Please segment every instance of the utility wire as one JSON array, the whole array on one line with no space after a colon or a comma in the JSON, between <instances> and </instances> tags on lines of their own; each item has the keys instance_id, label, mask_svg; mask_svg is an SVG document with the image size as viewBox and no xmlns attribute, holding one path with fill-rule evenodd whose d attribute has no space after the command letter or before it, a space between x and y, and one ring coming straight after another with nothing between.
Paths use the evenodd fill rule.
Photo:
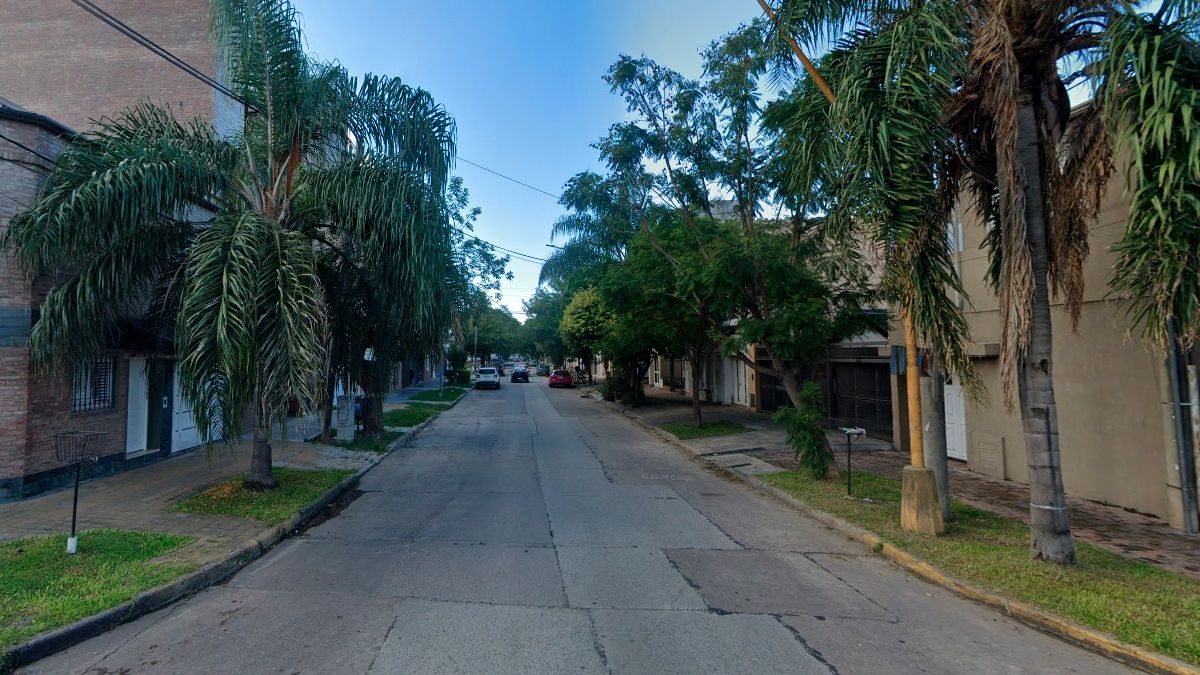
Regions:
<instances>
[{"instance_id":1,"label":"utility wire","mask_svg":"<svg viewBox=\"0 0 1200 675\"><path fill-rule=\"evenodd\" d=\"M528 262L541 263L545 263L546 259L538 257L503 247L483 239L465 230L455 227L453 229L463 235L484 244L489 247L511 255Z\"/></svg>"},{"instance_id":2,"label":"utility wire","mask_svg":"<svg viewBox=\"0 0 1200 675\"><path fill-rule=\"evenodd\" d=\"M14 203L26 209L32 208L29 205L22 201L5 192L0 191L0 196L5 197Z\"/></svg>"},{"instance_id":3,"label":"utility wire","mask_svg":"<svg viewBox=\"0 0 1200 675\"><path fill-rule=\"evenodd\" d=\"M471 161L465 158L460 155L456 155L457 159L475 167L483 170L527 188L553 198L557 201L560 197L547 191L543 190L501 173Z\"/></svg>"},{"instance_id":4,"label":"utility wire","mask_svg":"<svg viewBox=\"0 0 1200 675\"><path fill-rule=\"evenodd\" d=\"M128 37L194 78L247 107L257 113L261 114L261 110L230 89L139 32L99 7L89 0L72 0L72 2L106 24Z\"/></svg>"},{"instance_id":5,"label":"utility wire","mask_svg":"<svg viewBox=\"0 0 1200 675\"><path fill-rule=\"evenodd\" d=\"M24 169L44 178L49 175L49 170L45 167L27 162L6 157L0 156L0 161L8 162L20 168Z\"/></svg>"},{"instance_id":6,"label":"utility wire","mask_svg":"<svg viewBox=\"0 0 1200 675\"><path fill-rule=\"evenodd\" d=\"M0 134L0 138L54 165L55 161L54 159L26 145L4 134Z\"/></svg>"},{"instance_id":7,"label":"utility wire","mask_svg":"<svg viewBox=\"0 0 1200 675\"><path fill-rule=\"evenodd\" d=\"M72 2L103 22L180 69L217 91L241 103L252 110L261 114L261 111L245 99L155 42L99 7L89 0L72 0ZM557 200L558 196L457 155L457 159L475 167ZM462 233L496 249L530 262L545 263L545 259L498 246L469 233ZM20 146L52 162L52 160L24 146ZM5 137L5 139L18 145L20 144Z\"/></svg>"}]
</instances>

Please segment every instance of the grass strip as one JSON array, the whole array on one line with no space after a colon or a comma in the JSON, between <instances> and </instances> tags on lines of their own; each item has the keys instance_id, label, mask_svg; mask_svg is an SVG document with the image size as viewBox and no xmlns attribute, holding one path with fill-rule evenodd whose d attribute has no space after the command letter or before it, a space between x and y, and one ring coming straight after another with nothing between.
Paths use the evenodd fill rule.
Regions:
<instances>
[{"instance_id":1,"label":"grass strip","mask_svg":"<svg viewBox=\"0 0 1200 675\"><path fill-rule=\"evenodd\" d=\"M280 486L268 491L254 491L246 488L243 483L249 476L245 473L196 493L171 506L170 511L253 518L271 525L281 523L299 512L354 471L341 469L304 470L300 469L276 467L272 472Z\"/></svg>"},{"instance_id":2,"label":"grass strip","mask_svg":"<svg viewBox=\"0 0 1200 675\"><path fill-rule=\"evenodd\" d=\"M358 451L380 453L386 452L390 444L403 435L403 432L393 431L385 431L379 438L366 436L358 437L352 441L340 443L341 447Z\"/></svg>"},{"instance_id":3,"label":"grass strip","mask_svg":"<svg viewBox=\"0 0 1200 675\"><path fill-rule=\"evenodd\" d=\"M735 434L750 431L749 428L737 422L725 421L704 422L699 429L690 423L682 422L662 424L660 428L683 440Z\"/></svg>"},{"instance_id":4,"label":"grass strip","mask_svg":"<svg viewBox=\"0 0 1200 675\"><path fill-rule=\"evenodd\" d=\"M193 569L195 565L152 563L151 559L192 542L192 538L184 535L113 530L92 530L79 533L79 550L74 556L66 553L66 535L32 537L0 543L0 652L5 652L34 635L63 626L131 600L137 594L165 583Z\"/></svg>"},{"instance_id":5,"label":"grass strip","mask_svg":"<svg viewBox=\"0 0 1200 675\"><path fill-rule=\"evenodd\" d=\"M411 427L421 423L447 409L441 406L413 403L408 403L404 407L385 412L383 416L384 425L391 427Z\"/></svg>"},{"instance_id":6,"label":"grass strip","mask_svg":"<svg viewBox=\"0 0 1200 675\"><path fill-rule=\"evenodd\" d=\"M1193 663L1200 663L1200 581L1078 541L1076 566L1062 566L1029 559L1029 529L1023 522L954 502L944 536L932 537L904 531L899 527L901 481L857 470L852 474L855 500L846 498L844 480L814 480L804 472L783 472L759 477L816 507L874 532L883 540L929 562L949 574L999 594L1028 603L1091 628L1111 633L1122 641Z\"/></svg>"},{"instance_id":7,"label":"grass strip","mask_svg":"<svg viewBox=\"0 0 1200 675\"><path fill-rule=\"evenodd\" d=\"M458 399L466 389L462 389L451 387L447 387L439 390L432 390L420 392L409 398L410 401L452 402Z\"/></svg>"}]
</instances>

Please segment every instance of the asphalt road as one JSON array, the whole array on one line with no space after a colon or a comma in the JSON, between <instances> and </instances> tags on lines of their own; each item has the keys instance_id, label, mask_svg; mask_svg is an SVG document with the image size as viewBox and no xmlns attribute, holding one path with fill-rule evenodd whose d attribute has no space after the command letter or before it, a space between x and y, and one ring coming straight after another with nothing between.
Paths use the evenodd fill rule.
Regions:
<instances>
[{"instance_id":1,"label":"asphalt road","mask_svg":"<svg viewBox=\"0 0 1200 675\"><path fill-rule=\"evenodd\" d=\"M570 673L1089 673L1126 672L1119 665L1027 628L906 575L845 538L738 484L710 474L658 439L575 390L548 389L542 377L527 384L504 384L499 391L473 392L405 448L393 454L362 479L362 494L343 514L283 543L224 584L32 665L26 672L65 673Z\"/></svg>"}]
</instances>

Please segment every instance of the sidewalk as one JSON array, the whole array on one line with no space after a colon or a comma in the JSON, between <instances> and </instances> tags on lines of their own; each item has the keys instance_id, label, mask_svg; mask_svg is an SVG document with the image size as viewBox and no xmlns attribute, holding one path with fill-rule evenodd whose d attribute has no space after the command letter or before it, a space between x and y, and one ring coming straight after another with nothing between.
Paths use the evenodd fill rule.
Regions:
<instances>
[{"instance_id":1,"label":"sidewalk","mask_svg":"<svg viewBox=\"0 0 1200 675\"><path fill-rule=\"evenodd\" d=\"M1169 527L1163 520L1075 497L1067 497L1075 538L1132 558L1160 565L1167 569L1200 579L1200 537L1185 535ZM753 474L797 467L793 452L787 444L785 435L766 414L756 413L740 406L706 404L703 411L705 421L732 421L751 428L750 432L685 441L698 454L710 456L725 467ZM969 471L963 463L950 461L950 487L952 497L972 506L1028 522L1028 487L1020 483L998 480ZM887 441L866 438L857 440L852 448L853 468L900 479L907 455L896 450ZM646 388L646 405L624 410L628 414L655 426L673 422L690 422L692 418L690 399L668 391ZM845 468L844 436L831 429L828 433L839 471Z\"/></svg>"},{"instance_id":2,"label":"sidewalk","mask_svg":"<svg viewBox=\"0 0 1200 675\"><path fill-rule=\"evenodd\" d=\"M248 518L169 512L168 508L179 499L203 487L249 469L250 450L248 442L240 442L233 448L219 445L207 450L202 447L135 469L86 481L80 485L78 530L107 528L183 534L196 537L193 543L168 555L174 561L185 561L203 564L217 560L236 550L266 527L262 522ZM73 490L68 487L26 500L0 504L0 540L69 531ZM276 442L274 449L274 463L276 467L361 469L375 461L379 455L351 451L338 447Z\"/></svg>"},{"instance_id":3,"label":"sidewalk","mask_svg":"<svg viewBox=\"0 0 1200 675\"><path fill-rule=\"evenodd\" d=\"M389 393L384 400L385 404L392 404L403 403L409 400L412 396L425 391L436 391L442 388L442 378L434 377L425 381L416 383L400 390L400 391Z\"/></svg>"}]
</instances>

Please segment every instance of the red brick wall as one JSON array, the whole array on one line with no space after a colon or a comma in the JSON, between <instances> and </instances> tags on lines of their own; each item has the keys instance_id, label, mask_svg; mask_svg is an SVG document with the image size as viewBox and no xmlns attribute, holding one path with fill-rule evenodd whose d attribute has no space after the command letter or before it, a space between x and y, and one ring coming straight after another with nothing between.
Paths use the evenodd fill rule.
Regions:
<instances>
[{"instance_id":1,"label":"red brick wall","mask_svg":"<svg viewBox=\"0 0 1200 675\"><path fill-rule=\"evenodd\" d=\"M71 412L71 388L69 375L50 377L34 375L29 390L29 414L28 418L25 474L31 474L62 466L55 457L54 436L58 432L77 431L106 431L102 455L121 453L125 451L128 359L117 358L114 378L115 394L113 407L99 411Z\"/></svg>"},{"instance_id":2,"label":"red brick wall","mask_svg":"<svg viewBox=\"0 0 1200 675\"><path fill-rule=\"evenodd\" d=\"M28 405L28 349L18 348L0 348L0 413L0 479L22 476L26 473L25 466L26 429Z\"/></svg>"},{"instance_id":3,"label":"red brick wall","mask_svg":"<svg viewBox=\"0 0 1200 675\"><path fill-rule=\"evenodd\" d=\"M0 73L4 73L0 95L23 107L53 118L74 129L86 132L92 119L116 113L142 99L173 106L186 119L199 116L211 121L214 115L214 91L67 0L0 0ZM215 74L213 51L208 34L208 0L103 0L95 4L210 76Z\"/></svg>"},{"instance_id":4,"label":"red brick wall","mask_svg":"<svg viewBox=\"0 0 1200 675\"><path fill-rule=\"evenodd\" d=\"M22 476L27 473L29 402L29 353L24 336L11 335L9 331L0 331L0 479ZM41 175L10 161L0 162L0 214L0 233L8 228L11 218L35 200L43 179ZM31 285L21 264L12 256L0 255L0 311L27 313L31 307ZM0 118L0 133L42 154L53 157L62 149L63 140L35 125ZM32 164L45 164L36 155L6 141L0 141L0 157Z\"/></svg>"}]
</instances>

